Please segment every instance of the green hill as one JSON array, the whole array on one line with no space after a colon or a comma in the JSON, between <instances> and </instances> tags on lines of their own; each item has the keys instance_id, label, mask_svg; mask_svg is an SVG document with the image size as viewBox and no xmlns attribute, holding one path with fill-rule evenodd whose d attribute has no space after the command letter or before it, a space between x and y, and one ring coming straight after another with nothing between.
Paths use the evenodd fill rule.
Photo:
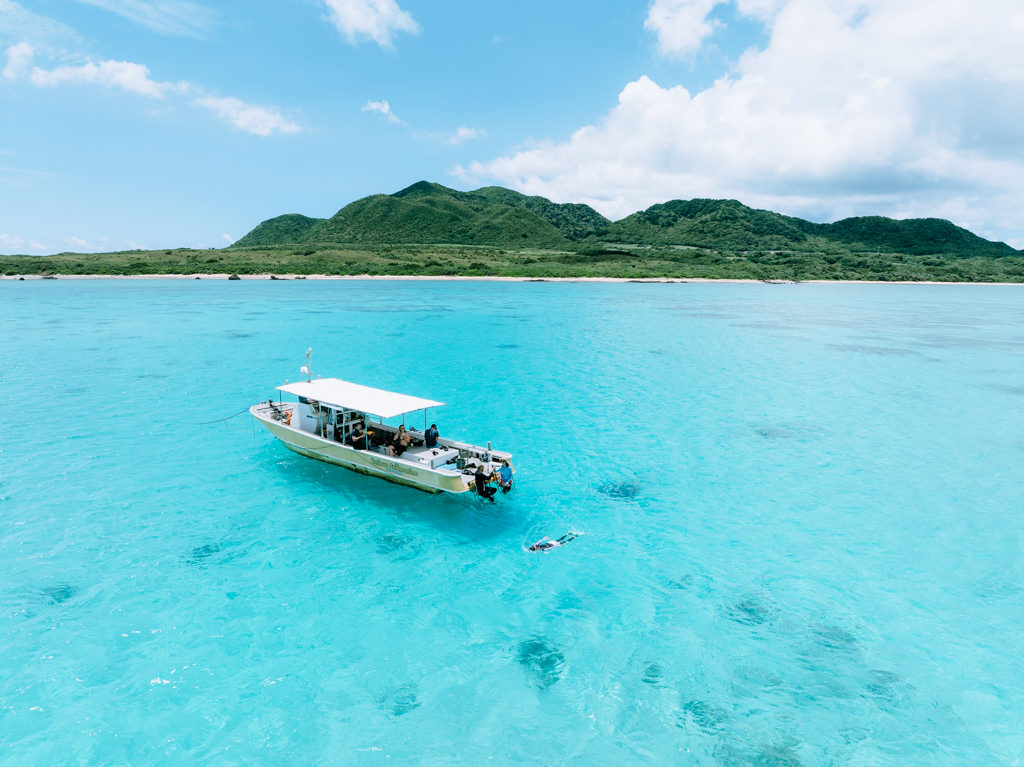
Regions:
<instances>
[{"instance_id":1,"label":"green hill","mask_svg":"<svg viewBox=\"0 0 1024 767\"><path fill-rule=\"evenodd\" d=\"M1019 255L1017 251L1005 243L988 241L946 220L933 218L898 220L875 216L844 219L831 224L812 224L807 230L821 235L832 241L848 245L859 244L869 250L873 249L917 255L947 254L965 256L978 256L997 257Z\"/></svg>"},{"instance_id":2,"label":"green hill","mask_svg":"<svg viewBox=\"0 0 1024 767\"><path fill-rule=\"evenodd\" d=\"M556 227L567 239L575 241L581 240L605 228L610 224L609 220L586 204L557 204L539 196L529 196L501 187L485 187L470 194L500 204L525 208Z\"/></svg>"},{"instance_id":3,"label":"green hill","mask_svg":"<svg viewBox=\"0 0 1024 767\"><path fill-rule=\"evenodd\" d=\"M298 214L286 214L264 221L235 244L243 243L247 246L252 247L270 246L282 243L296 244L305 242L311 231L324 220L313 218Z\"/></svg>"},{"instance_id":4,"label":"green hill","mask_svg":"<svg viewBox=\"0 0 1024 767\"><path fill-rule=\"evenodd\" d=\"M422 180L394 194L369 195L348 205L326 220L291 214L266 220L232 246L238 248L301 246L314 249L332 246L450 245L577 250L594 255L610 245L635 245L661 247L686 246L717 251L756 251L809 253L844 252L900 253L914 256L941 255L955 258L1016 256L1022 254L1006 244L991 242L942 219L895 220L882 217L859 217L823 224L748 207L737 201L708 199L674 200L652 206L613 223L585 204L561 204L496 186L465 192Z\"/></svg>"},{"instance_id":5,"label":"green hill","mask_svg":"<svg viewBox=\"0 0 1024 767\"><path fill-rule=\"evenodd\" d=\"M475 205L449 194L402 195L375 195L351 203L312 231L307 243L442 243L476 245L521 245L535 247L556 247L566 243L566 239L557 228L525 209L498 205Z\"/></svg>"},{"instance_id":6,"label":"green hill","mask_svg":"<svg viewBox=\"0 0 1024 767\"><path fill-rule=\"evenodd\" d=\"M950 255L964 257L996 257L1020 255L1007 244L988 241L948 221L939 219L919 219L897 220L878 216L851 218L828 224L814 223L768 211L752 209L734 200L693 199L688 201L677 200L655 205L612 224L602 235L604 241L653 245L682 245L723 250L789 250L815 252L837 245L847 249L918 255Z\"/></svg>"},{"instance_id":7,"label":"green hill","mask_svg":"<svg viewBox=\"0 0 1024 767\"><path fill-rule=\"evenodd\" d=\"M243 248L281 245L388 244L451 244L511 247L559 248L586 237L609 224L608 220L586 205L553 203L541 197L529 197L507 189L491 187L472 192L462 192L423 180L392 195L372 195L348 204L329 219L314 219L292 215L279 217L263 222L233 246Z\"/></svg>"},{"instance_id":8,"label":"green hill","mask_svg":"<svg viewBox=\"0 0 1024 767\"><path fill-rule=\"evenodd\" d=\"M734 200L693 199L688 201L676 200L654 205L612 224L602 238L609 241L655 245L679 245L723 249L821 249L821 241L814 242L811 235L800 227L801 221L775 213L752 209Z\"/></svg>"}]
</instances>

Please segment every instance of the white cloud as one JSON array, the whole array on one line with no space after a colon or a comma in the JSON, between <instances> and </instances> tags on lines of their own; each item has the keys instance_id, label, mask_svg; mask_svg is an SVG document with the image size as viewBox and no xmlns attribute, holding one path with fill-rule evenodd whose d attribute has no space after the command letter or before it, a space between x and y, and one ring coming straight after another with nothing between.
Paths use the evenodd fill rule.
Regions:
<instances>
[{"instance_id":1,"label":"white cloud","mask_svg":"<svg viewBox=\"0 0 1024 767\"><path fill-rule=\"evenodd\" d=\"M734 197L751 204L823 220L851 214L946 215L980 233L1024 236L1019 216L1024 197L1024 62L1018 43L1024 36L1024 7L1016 0L981 0L973 4L899 0L743 0L737 10L763 17L771 35L764 50L747 50L731 73L696 94L681 86L663 87L643 76L623 87L617 105L597 123L579 128L567 141L545 143L454 171L465 179L488 179L554 199L586 201L615 218L667 198Z\"/></svg>"},{"instance_id":2,"label":"white cloud","mask_svg":"<svg viewBox=\"0 0 1024 767\"><path fill-rule=\"evenodd\" d=\"M24 254L29 251L36 252L40 252L46 250L45 246L38 242L33 240L27 240L23 237L8 233L0 233L0 253L9 255Z\"/></svg>"},{"instance_id":3,"label":"white cloud","mask_svg":"<svg viewBox=\"0 0 1024 767\"><path fill-rule=\"evenodd\" d=\"M98 63L90 61L83 64L58 66L52 69L33 67L27 78L31 84L43 88L68 84L81 85L97 85L160 100L169 95L192 96L192 106L210 111L244 131L258 136L268 136L277 133L296 133L301 131L301 126L285 117L276 108L255 106L233 97L219 97L206 93L202 87L186 81L162 82L153 79L147 66L127 61L103 60ZM31 46L21 42L8 49L7 62L3 75L9 79L18 79L26 72L33 53Z\"/></svg>"},{"instance_id":4,"label":"white cloud","mask_svg":"<svg viewBox=\"0 0 1024 767\"><path fill-rule=\"evenodd\" d=\"M34 50L32 46L25 42L21 42L9 47L7 51L7 63L2 73L4 78L11 80L18 79L24 75L27 71L30 63L34 54Z\"/></svg>"},{"instance_id":5,"label":"white cloud","mask_svg":"<svg viewBox=\"0 0 1024 767\"><path fill-rule=\"evenodd\" d=\"M451 133L417 130L412 133L413 137L417 139L457 146L469 141L486 136L486 130L465 126L461 126ZM406 122L398 117L392 110L388 100L369 101L363 106L361 111L379 114L391 124L406 126Z\"/></svg>"},{"instance_id":6,"label":"white cloud","mask_svg":"<svg viewBox=\"0 0 1024 767\"><path fill-rule=\"evenodd\" d=\"M367 112L375 112L381 114L389 122L400 125L405 125L405 123L393 113L387 100L369 101L362 107L362 111Z\"/></svg>"},{"instance_id":7,"label":"white cloud","mask_svg":"<svg viewBox=\"0 0 1024 767\"><path fill-rule=\"evenodd\" d=\"M485 129L475 128L471 128L467 126L461 126L452 132L423 131L419 130L413 132L413 136L416 140L435 142L452 146L459 146L466 142L487 136Z\"/></svg>"},{"instance_id":8,"label":"white cloud","mask_svg":"<svg viewBox=\"0 0 1024 767\"><path fill-rule=\"evenodd\" d=\"M48 70L37 67L33 68L30 77L32 84L41 87L50 87L67 83L74 84L95 84L153 98L162 99L170 91L187 91L189 87L186 83L155 82L150 76L149 68L140 64L124 61L104 60L97 64L91 61L80 65L67 65Z\"/></svg>"},{"instance_id":9,"label":"white cloud","mask_svg":"<svg viewBox=\"0 0 1024 767\"><path fill-rule=\"evenodd\" d=\"M88 241L76 236L72 236L64 238L64 242L74 247L82 249L88 249L91 247Z\"/></svg>"},{"instance_id":10,"label":"white cloud","mask_svg":"<svg viewBox=\"0 0 1024 767\"><path fill-rule=\"evenodd\" d=\"M254 135L267 136L277 133L298 133L302 128L296 123L286 118L275 109L250 105L236 98L230 97L220 98L207 96L194 99L192 105L210 110L222 118L227 120L241 130Z\"/></svg>"},{"instance_id":11,"label":"white cloud","mask_svg":"<svg viewBox=\"0 0 1024 767\"><path fill-rule=\"evenodd\" d=\"M770 20L775 14L788 0L736 0L736 7L740 14L749 17L764 20ZM718 0L723 3L728 2L728 0Z\"/></svg>"},{"instance_id":12,"label":"white cloud","mask_svg":"<svg viewBox=\"0 0 1024 767\"><path fill-rule=\"evenodd\" d=\"M44 88L65 85L97 85L160 100L170 95L193 97L192 106L213 112L242 130L261 136L302 131L298 124L286 118L275 108L252 106L236 98L211 96L204 87L186 81L170 82L154 80L147 66L134 62L110 60L62 65L49 69L37 65L28 70L34 56L41 51L50 59L67 57L67 48L82 48L81 39L75 31L61 23L27 10L12 0L0 0L0 38L21 39L6 50L6 64L0 74L9 81L27 81L37 87ZM119 14L158 31L174 34L192 34L213 25L215 14L203 6L188 0L78 0ZM12 183L30 172L0 167L0 183Z\"/></svg>"},{"instance_id":13,"label":"white cloud","mask_svg":"<svg viewBox=\"0 0 1024 767\"><path fill-rule=\"evenodd\" d=\"M42 49L50 51L81 45L81 38L73 29L60 22L45 16L29 11L13 0L0 0L0 39L9 40L15 39L25 41L38 50Z\"/></svg>"},{"instance_id":14,"label":"white cloud","mask_svg":"<svg viewBox=\"0 0 1024 767\"><path fill-rule=\"evenodd\" d=\"M394 0L323 0L329 9L329 18L346 38L352 44L364 39L373 41L383 48L392 48L392 35L398 32L418 33L419 26L408 12L402 10Z\"/></svg>"},{"instance_id":15,"label":"white cloud","mask_svg":"<svg viewBox=\"0 0 1024 767\"><path fill-rule=\"evenodd\" d=\"M715 24L709 17L710 12L723 0L655 0L650 9L644 27L657 35L659 51L666 56L678 56L691 54L700 48L703 41L713 33Z\"/></svg>"},{"instance_id":16,"label":"white cloud","mask_svg":"<svg viewBox=\"0 0 1024 767\"><path fill-rule=\"evenodd\" d=\"M184 0L77 0L78 2L101 8L119 15L159 33L172 35L195 36L207 30L216 23L216 13L202 5Z\"/></svg>"},{"instance_id":17,"label":"white cloud","mask_svg":"<svg viewBox=\"0 0 1024 767\"><path fill-rule=\"evenodd\" d=\"M221 236L221 237L224 241L230 245L231 244L236 240L228 234L224 232Z\"/></svg>"},{"instance_id":18,"label":"white cloud","mask_svg":"<svg viewBox=\"0 0 1024 767\"><path fill-rule=\"evenodd\" d=\"M487 134L483 129L471 128L464 126L460 126L452 135L447 138L447 143L456 146L468 141L483 137Z\"/></svg>"}]
</instances>

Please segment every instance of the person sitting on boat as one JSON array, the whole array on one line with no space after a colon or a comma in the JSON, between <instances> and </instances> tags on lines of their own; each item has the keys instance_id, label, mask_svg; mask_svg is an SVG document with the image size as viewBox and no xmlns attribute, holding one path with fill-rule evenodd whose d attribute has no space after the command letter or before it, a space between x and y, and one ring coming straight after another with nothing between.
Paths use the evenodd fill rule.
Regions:
<instances>
[{"instance_id":1,"label":"person sitting on boat","mask_svg":"<svg viewBox=\"0 0 1024 767\"><path fill-rule=\"evenodd\" d=\"M404 425L400 425L396 434L392 442L389 446L390 453L394 457L398 457L402 455L409 446L412 440L411 436L405 429Z\"/></svg>"},{"instance_id":2,"label":"person sitting on boat","mask_svg":"<svg viewBox=\"0 0 1024 767\"><path fill-rule=\"evenodd\" d=\"M540 551L545 552L565 544L578 537L580 534L570 531L558 539L551 539L546 536L536 543L529 547L529 551Z\"/></svg>"},{"instance_id":3,"label":"person sitting on boat","mask_svg":"<svg viewBox=\"0 0 1024 767\"><path fill-rule=\"evenodd\" d=\"M432 423L429 428L425 433L425 445L428 449L436 447L439 439L439 434L436 423Z\"/></svg>"},{"instance_id":4,"label":"person sitting on boat","mask_svg":"<svg viewBox=\"0 0 1024 767\"><path fill-rule=\"evenodd\" d=\"M361 421L357 421L354 426L348 441L351 446L357 449L368 449L367 442L367 435L363 429L363 425Z\"/></svg>"},{"instance_id":5,"label":"person sitting on boat","mask_svg":"<svg viewBox=\"0 0 1024 767\"><path fill-rule=\"evenodd\" d=\"M498 484L503 493L507 493L511 490L513 481L513 471L507 459L502 459L500 467L498 471Z\"/></svg>"},{"instance_id":6,"label":"person sitting on boat","mask_svg":"<svg viewBox=\"0 0 1024 767\"><path fill-rule=\"evenodd\" d=\"M497 488L489 484L494 474L481 462L477 467L474 476L475 486L477 494L482 498L486 498L493 503L493 497L497 492Z\"/></svg>"}]
</instances>

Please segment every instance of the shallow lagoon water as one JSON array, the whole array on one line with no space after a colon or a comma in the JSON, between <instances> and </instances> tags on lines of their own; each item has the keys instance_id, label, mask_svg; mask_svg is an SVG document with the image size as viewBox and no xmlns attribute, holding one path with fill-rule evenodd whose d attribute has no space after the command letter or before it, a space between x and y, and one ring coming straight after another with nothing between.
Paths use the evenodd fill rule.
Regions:
<instances>
[{"instance_id":1,"label":"shallow lagoon water","mask_svg":"<svg viewBox=\"0 0 1024 767\"><path fill-rule=\"evenodd\" d=\"M430 764L959 765L1013 764L1024 758L1024 607L1020 467L1024 459L1024 290L995 286L136 281L61 281L0 283L0 461L0 763ZM517 454L518 488L500 504L428 495L292 455L243 415L221 422L297 376L307 346L313 346L315 371L449 402L433 415L445 435L492 442ZM586 535L550 554L528 554L525 543L573 528Z\"/></svg>"}]
</instances>

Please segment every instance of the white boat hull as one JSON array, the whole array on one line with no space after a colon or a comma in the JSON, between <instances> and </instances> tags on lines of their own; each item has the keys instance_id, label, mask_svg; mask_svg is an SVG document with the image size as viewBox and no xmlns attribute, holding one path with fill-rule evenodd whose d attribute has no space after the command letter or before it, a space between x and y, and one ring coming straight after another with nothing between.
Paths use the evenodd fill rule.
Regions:
<instances>
[{"instance_id":1,"label":"white boat hull","mask_svg":"<svg viewBox=\"0 0 1024 767\"><path fill-rule=\"evenodd\" d=\"M251 407L250 414L289 449L301 455L344 467L357 472L377 477L432 493L463 494L473 489L473 477L454 470L435 469L400 458L396 458L370 451L359 450L315 435L271 418L257 410L266 407L262 404Z\"/></svg>"}]
</instances>

